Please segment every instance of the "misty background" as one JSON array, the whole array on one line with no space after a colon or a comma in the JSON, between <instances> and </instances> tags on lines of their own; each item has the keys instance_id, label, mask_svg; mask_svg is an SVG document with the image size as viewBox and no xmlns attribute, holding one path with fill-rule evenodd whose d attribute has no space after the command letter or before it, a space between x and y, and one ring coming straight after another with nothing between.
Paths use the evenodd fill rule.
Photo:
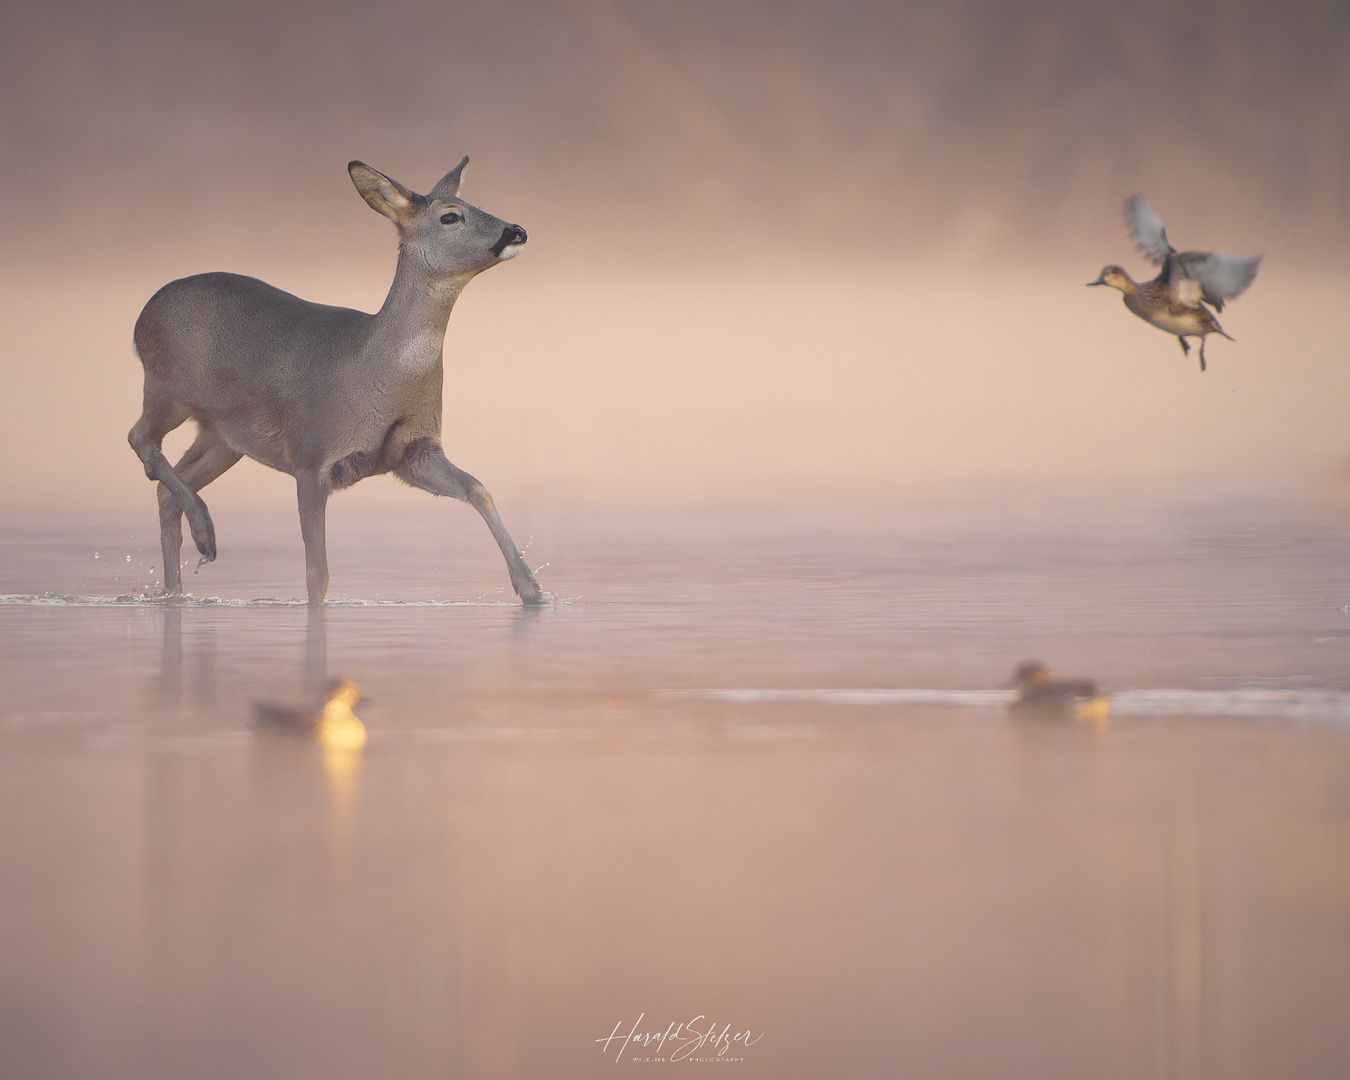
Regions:
<instances>
[{"instance_id":1,"label":"misty background","mask_svg":"<svg viewBox=\"0 0 1350 1080\"><path fill-rule=\"evenodd\" d=\"M0 35L0 378L7 401L0 506L74 514L105 505L154 516L153 493L124 437L139 412L141 370L129 344L139 307L166 280L210 269L248 273L317 301L377 309L393 273L395 235L354 193L344 166L357 157L422 192L467 152L466 198L530 230L524 256L474 282L461 299L447 333L445 439L448 455L503 496L683 503L964 490L1105 488L1133 484L1301 484L1337 492L1350 460L1346 239L1350 238L1350 8L1327 3L814 2L185 3L180 1L11 7ZM1265 255L1260 277L1221 317L1236 342L1214 340L1207 374L1169 338L1124 311L1117 293L1083 288L1107 262L1146 275L1121 226L1121 200L1138 190L1158 209L1178 246ZM293 500L292 481L246 460L207 491L209 503ZM342 500L424 499L385 479L366 482Z\"/></svg>"}]
</instances>

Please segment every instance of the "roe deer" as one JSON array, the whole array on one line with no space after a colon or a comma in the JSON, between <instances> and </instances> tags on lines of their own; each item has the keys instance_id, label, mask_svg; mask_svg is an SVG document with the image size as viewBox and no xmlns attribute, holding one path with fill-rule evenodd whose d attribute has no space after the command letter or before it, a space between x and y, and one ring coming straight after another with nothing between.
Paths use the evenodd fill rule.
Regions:
<instances>
[{"instance_id":1,"label":"roe deer","mask_svg":"<svg viewBox=\"0 0 1350 1080\"><path fill-rule=\"evenodd\" d=\"M357 160L347 168L361 197L398 227L399 247L394 281L382 308L375 314L307 302L254 278L228 273L207 273L170 282L151 297L133 331L135 347L145 369L143 413L127 437L151 480L157 480L166 593L181 593L180 555L184 512L203 563L215 560L214 524L198 492L245 455L296 478L309 604L320 604L326 593L325 507L330 494L368 476L391 472L412 486L468 502L483 516L506 559L513 588L526 604L547 599L505 528L485 487L446 458L441 445L443 339L454 302L471 277L518 253L528 237L524 229L489 214L457 197L467 156L423 197ZM174 467L161 450L163 437L191 417L199 425L196 439Z\"/></svg>"}]
</instances>

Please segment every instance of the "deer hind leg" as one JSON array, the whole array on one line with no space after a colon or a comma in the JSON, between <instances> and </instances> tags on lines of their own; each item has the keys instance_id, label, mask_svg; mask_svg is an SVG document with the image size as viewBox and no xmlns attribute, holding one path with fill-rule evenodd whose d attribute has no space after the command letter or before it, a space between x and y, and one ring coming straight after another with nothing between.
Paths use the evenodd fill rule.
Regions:
<instances>
[{"instance_id":1,"label":"deer hind leg","mask_svg":"<svg viewBox=\"0 0 1350 1080\"><path fill-rule=\"evenodd\" d=\"M308 601L311 606L321 604L326 594L329 578L326 554L326 505L329 495L328 487L318 473L311 471L296 472L299 514L306 558L306 578Z\"/></svg>"},{"instance_id":2,"label":"deer hind leg","mask_svg":"<svg viewBox=\"0 0 1350 1080\"><path fill-rule=\"evenodd\" d=\"M128 435L128 441L142 461L148 478L159 481L168 488L187 517L194 541L204 561L213 561L216 554L214 528L204 502L186 486L168 462L162 451L162 441L165 435L182 424L191 414L186 407L176 404L161 406L147 401L143 413Z\"/></svg>"},{"instance_id":3,"label":"deer hind leg","mask_svg":"<svg viewBox=\"0 0 1350 1080\"><path fill-rule=\"evenodd\" d=\"M434 494L454 498L471 504L484 519L497 542L507 563L513 588L526 604L538 604L547 601L548 595L542 590L501 520L491 496L478 480L448 461L440 445L430 440L420 440L409 447L394 474L411 485Z\"/></svg>"},{"instance_id":4,"label":"deer hind leg","mask_svg":"<svg viewBox=\"0 0 1350 1080\"><path fill-rule=\"evenodd\" d=\"M201 424L196 439L173 469L185 486L195 493L216 479L236 463L242 455L231 448L210 425ZM165 592L182 593L180 560L182 536L181 528L182 508L170 488L161 482L158 489Z\"/></svg>"}]
</instances>

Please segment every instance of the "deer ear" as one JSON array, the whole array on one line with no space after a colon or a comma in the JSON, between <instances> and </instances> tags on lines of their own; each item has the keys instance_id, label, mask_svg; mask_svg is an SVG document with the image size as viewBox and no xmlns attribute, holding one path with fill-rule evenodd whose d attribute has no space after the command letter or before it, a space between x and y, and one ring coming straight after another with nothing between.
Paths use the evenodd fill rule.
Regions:
<instances>
[{"instance_id":1,"label":"deer ear","mask_svg":"<svg viewBox=\"0 0 1350 1080\"><path fill-rule=\"evenodd\" d=\"M348 166L348 171L357 190L369 205L378 212L396 222L402 220L415 205L419 197L399 183L360 161L351 161Z\"/></svg>"},{"instance_id":2,"label":"deer ear","mask_svg":"<svg viewBox=\"0 0 1350 1080\"><path fill-rule=\"evenodd\" d=\"M456 167L451 170L441 178L429 194L429 198L452 198L458 195L459 188L464 170L469 161L467 154Z\"/></svg>"}]
</instances>

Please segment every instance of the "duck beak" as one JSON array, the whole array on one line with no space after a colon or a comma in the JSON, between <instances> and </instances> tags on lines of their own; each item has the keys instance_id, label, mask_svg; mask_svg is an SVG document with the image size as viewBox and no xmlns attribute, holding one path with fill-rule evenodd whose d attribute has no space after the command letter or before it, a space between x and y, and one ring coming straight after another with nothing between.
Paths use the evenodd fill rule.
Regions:
<instances>
[{"instance_id":1,"label":"duck beak","mask_svg":"<svg viewBox=\"0 0 1350 1080\"><path fill-rule=\"evenodd\" d=\"M1086 283L1088 287L1095 286L1104 285L1106 283L1103 277L1099 276L1099 278L1093 281Z\"/></svg>"}]
</instances>

